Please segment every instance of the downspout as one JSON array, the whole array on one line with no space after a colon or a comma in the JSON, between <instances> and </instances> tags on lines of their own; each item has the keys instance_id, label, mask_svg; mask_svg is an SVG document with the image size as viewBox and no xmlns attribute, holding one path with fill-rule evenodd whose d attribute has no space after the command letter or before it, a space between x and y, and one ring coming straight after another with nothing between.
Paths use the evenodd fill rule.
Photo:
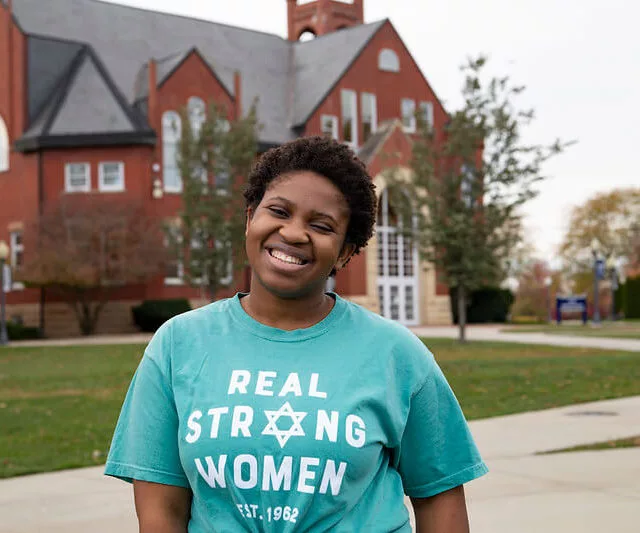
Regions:
<instances>
[{"instance_id":1,"label":"downspout","mask_svg":"<svg viewBox=\"0 0 640 533\"><path fill-rule=\"evenodd\" d=\"M38 222L40 225L44 209L44 160L42 150L38 150L38 155L38 208ZM45 316L46 294L46 289L42 286L40 289L39 318L39 328L42 335L44 335L46 325Z\"/></svg>"}]
</instances>

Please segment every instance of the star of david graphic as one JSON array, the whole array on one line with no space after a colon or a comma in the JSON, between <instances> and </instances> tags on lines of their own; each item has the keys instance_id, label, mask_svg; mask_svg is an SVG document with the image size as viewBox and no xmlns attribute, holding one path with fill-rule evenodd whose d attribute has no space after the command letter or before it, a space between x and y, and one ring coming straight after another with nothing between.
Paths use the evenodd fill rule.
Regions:
<instances>
[{"instance_id":1,"label":"star of david graphic","mask_svg":"<svg viewBox=\"0 0 640 533\"><path fill-rule=\"evenodd\" d=\"M294 412L288 401L279 410L275 411L264 410L264 412L269 422L261 434L266 435L274 435L283 449L287 442L292 436L306 436L300 424L307 414L306 412ZM287 430L280 430L277 425L278 420L283 416L290 417L293 423L291 427Z\"/></svg>"}]
</instances>

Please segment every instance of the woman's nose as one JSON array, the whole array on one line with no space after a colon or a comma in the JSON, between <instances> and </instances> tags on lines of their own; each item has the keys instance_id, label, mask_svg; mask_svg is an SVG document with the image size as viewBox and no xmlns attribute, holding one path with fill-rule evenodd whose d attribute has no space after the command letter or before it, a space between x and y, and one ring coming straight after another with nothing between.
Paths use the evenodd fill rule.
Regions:
<instances>
[{"instance_id":1,"label":"woman's nose","mask_svg":"<svg viewBox=\"0 0 640 533\"><path fill-rule=\"evenodd\" d=\"M309 241L309 236L303 222L293 219L286 220L282 225L279 231L280 234L285 241L291 243L305 243Z\"/></svg>"}]
</instances>

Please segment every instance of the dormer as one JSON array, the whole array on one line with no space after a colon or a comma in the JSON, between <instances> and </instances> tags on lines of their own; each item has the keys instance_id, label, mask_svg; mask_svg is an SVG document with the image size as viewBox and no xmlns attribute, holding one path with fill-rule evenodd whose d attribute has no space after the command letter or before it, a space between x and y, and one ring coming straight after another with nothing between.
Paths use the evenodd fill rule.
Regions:
<instances>
[{"instance_id":1,"label":"dormer","mask_svg":"<svg viewBox=\"0 0 640 533\"><path fill-rule=\"evenodd\" d=\"M313 36L318 37L332 32L362 24L364 23L364 0L287 0L288 12L288 41L299 41L302 37Z\"/></svg>"}]
</instances>

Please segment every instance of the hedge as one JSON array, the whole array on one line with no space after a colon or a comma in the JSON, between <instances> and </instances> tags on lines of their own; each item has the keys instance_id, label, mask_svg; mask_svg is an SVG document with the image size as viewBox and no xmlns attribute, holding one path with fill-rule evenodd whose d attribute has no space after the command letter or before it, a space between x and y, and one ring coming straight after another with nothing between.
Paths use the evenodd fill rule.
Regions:
<instances>
[{"instance_id":1,"label":"hedge","mask_svg":"<svg viewBox=\"0 0 640 533\"><path fill-rule=\"evenodd\" d=\"M10 341L35 340L44 338L39 328L35 327L29 327L9 320L6 325L8 337Z\"/></svg>"},{"instance_id":2,"label":"hedge","mask_svg":"<svg viewBox=\"0 0 640 533\"><path fill-rule=\"evenodd\" d=\"M191 310L191 305L187 299L168 299L164 300L147 300L138 306L132 307L133 320L140 330L147 332L155 332L163 324L171 318L175 316Z\"/></svg>"},{"instance_id":3,"label":"hedge","mask_svg":"<svg viewBox=\"0 0 640 533\"><path fill-rule=\"evenodd\" d=\"M511 307L515 299L514 295L509 289L502 289L495 287L485 287L472 292L467 304L467 323L507 323L509 316ZM450 295L452 314L454 323L458 323L457 287L450 290Z\"/></svg>"},{"instance_id":4,"label":"hedge","mask_svg":"<svg viewBox=\"0 0 640 533\"><path fill-rule=\"evenodd\" d=\"M640 276L632 278L627 278L623 291L624 295L622 299L623 301L623 311L626 318L636 319L640 318Z\"/></svg>"}]
</instances>

